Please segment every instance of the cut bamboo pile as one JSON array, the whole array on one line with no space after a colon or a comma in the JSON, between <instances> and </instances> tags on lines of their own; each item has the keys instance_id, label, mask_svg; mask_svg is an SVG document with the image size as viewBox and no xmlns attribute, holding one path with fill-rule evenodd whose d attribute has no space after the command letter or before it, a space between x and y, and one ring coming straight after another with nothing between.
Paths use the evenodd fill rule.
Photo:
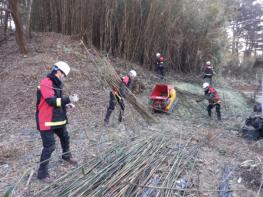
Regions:
<instances>
[{"instance_id":1,"label":"cut bamboo pile","mask_svg":"<svg viewBox=\"0 0 263 197\"><path fill-rule=\"evenodd\" d=\"M93 63L100 75L102 79L106 81L108 85L112 90L114 88L118 90L122 82L120 77L116 72L113 66L108 58L104 57L103 57L94 49L91 51L87 49L85 43L81 39L81 43L84 47L89 57ZM125 87L127 93L125 98L134 108L148 123L154 123L158 122L156 120L145 106L147 106L140 101L129 89Z\"/></svg>"},{"instance_id":2,"label":"cut bamboo pile","mask_svg":"<svg viewBox=\"0 0 263 197\"><path fill-rule=\"evenodd\" d=\"M161 137L152 137L148 139L139 139L128 145L127 143L120 144L105 153L101 159L96 158L61 177L52 184L35 194L35 196L65 196L69 197L74 196L139 196L175 196L179 194L185 194L191 192L177 187L177 180L187 173L192 172L195 166L195 161L197 157L199 149L195 146L183 145L178 145L175 149L173 143Z\"/></svg>"}]
</instances>

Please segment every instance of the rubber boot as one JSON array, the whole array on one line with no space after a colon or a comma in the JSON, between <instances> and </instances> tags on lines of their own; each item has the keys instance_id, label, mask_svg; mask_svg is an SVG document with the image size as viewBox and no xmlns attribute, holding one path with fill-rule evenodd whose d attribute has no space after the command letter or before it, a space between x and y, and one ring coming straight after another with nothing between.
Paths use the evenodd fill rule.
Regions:
<instances>
[{"instance_id":1,"label":"rubber boot","mask_svg":"<svg viewBox=\"0 0 263 197\"><path fill-rule=\"evenodd\" d=\"M208 111L208 116L211 120L212 116L211 109L206 110Z\"/></svg>"}]
</instances>

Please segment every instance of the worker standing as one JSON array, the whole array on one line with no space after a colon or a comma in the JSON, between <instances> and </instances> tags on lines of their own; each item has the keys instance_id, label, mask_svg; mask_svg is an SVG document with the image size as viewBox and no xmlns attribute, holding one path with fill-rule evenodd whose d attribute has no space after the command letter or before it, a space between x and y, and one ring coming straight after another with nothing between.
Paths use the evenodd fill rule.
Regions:
<instances>
[{"instance_id":1,"label":"worker standing","mask_svg":"<svg viewBox=\"0 0 263 197\"><path fill-rule=\"evenodd\" d=\"M160 73L161 79L164 79L164 58L160 53L156 53L156 71L159 75Z\"/></svg>"},{"instance_id":2,"label":"worker standing","mask_svg":"<svg viewBox=\"0 0 263 197\"><path fill-rule=\"evenodd\" d=\"M220 98L217 92L216 91L209 83L205 82L204 84L203 82L203 86L205 97L209 102L208 106L207 107L208 115L211 119L212 115L212 110L214 107L216 108L217 118L220 122L221 120L221 113L220 109L221 107L220 102L221 104Z\"/></svg>"},{"instance_id":3,"label":"worker standing","mask_svg":"<svg viewBox=\"0 0 263 197\"><path fill-rule=\"evenodd\" d=\"M61 144L63 153L61 158L73 165L77 165L77 161L73 160L70 151L70 140L68 132L66 128L66 124L68 123L66 113L66 107L75 107L73 103L78 101L79 99L78 95L75 94L70 96L63 96L62 90L64 78L69 74L70 68L68 64L61 61L54 64L50 73L41 81L37 91L36 119L37 125L37 129L40 131L43 147L40 159L40 165L38 171L37 178L46 182L50 182L54 179L49 176L48 169L49 160L52 154L55 149L55 134L59 137Z\"/></svg>"},{"instance_id":4,"label":"worker standing","mask_svg":"<svg viewBox=\"0 0 263 197\"><path fill-rule=\"evenodd\" d=\"M110 98L108 107L106 113L104 121L104 125L107 126L109 126L109 121L111 114L114 110L117 103L119 103L121 110L119 116L119 122L123 121L122 120L122 111L123 113L125 109L125 105L123 99L126 95L125 85L128 88L130 88L131 83L137 75L136 71L134 70L130 70L132 71L129 71L128 75L124 76L122 79L122 83L119 88L120 89L113 89L110 93Z\"/></svg>"},{"instance_id":5,"label":"worker standing","mask_svg":"<svg viewBox=\"0 0 263 197\"><path fill-rule=\"evenodd\" d=\"M214 69L210 61L207 61L204 67L203 68L203 77L204 81L210 84L211 86L212 84L212 78L214 74L215 74Z\"/></svg>"}]
</instances>

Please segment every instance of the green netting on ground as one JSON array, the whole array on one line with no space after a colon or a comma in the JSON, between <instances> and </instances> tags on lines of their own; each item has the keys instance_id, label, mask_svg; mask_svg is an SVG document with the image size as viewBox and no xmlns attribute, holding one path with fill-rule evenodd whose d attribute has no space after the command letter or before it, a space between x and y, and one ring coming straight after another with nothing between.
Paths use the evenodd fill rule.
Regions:
<instances>
[{"instance_id":1,"label":"green netting on ground","mask_svg":"<svg viewBox=\"0 0 263 197\"><path fill-rule=\"evenodd\" d=\"M223 115L227 115L228 116L232 115L239 116L245 116L249 115L252 111L252 107L249 103L247 98L241 93L228 87L215 87L218 93L222 100L222 111ZM185 95L182 93L178 93L178 100L179 98L178 106L175 113L187 117L196 117L200 116L207 115L206 108L208 100L204 100L201 102L196 102L196 98L191 98L191 95ZM198 84L175 81L173 84L176 88L190 93L199 96L203 96L203 91L200 84Z\"/></svg>"}]
</instances>

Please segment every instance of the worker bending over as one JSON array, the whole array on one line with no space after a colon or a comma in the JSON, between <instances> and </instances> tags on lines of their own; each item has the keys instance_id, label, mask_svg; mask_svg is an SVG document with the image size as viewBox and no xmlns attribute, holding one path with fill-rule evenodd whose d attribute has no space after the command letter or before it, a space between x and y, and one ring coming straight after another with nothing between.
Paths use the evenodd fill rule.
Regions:
<instances>
[{"instance_id":1,"label":"worker bending over","mask_svg":"<svg viewBox=\"0 0 263 197\"><path fill-rule=\"evenodd\" d=\"M119 114L119 120L121 123L122 119L122 112L124 112L125 106L123 99L126 95L126 92L125 87L130 88L132 80L136 77L137 74L135 70L130 70L132 71L129 71L128 75L127 75L122 78L122 82L118 90L117 87L110 92L110 97L109 104L107 108L106 114L104 120L104 124L105 126L109 126L109 121L111 114L114 110L117 103L120 105L121 109L120 113Z\"/></svg>"},{"instance_id":2,"label":"worker bending over","mask_svg":"<svg viewBox=\"0 0 263 197\"><path fill-rule=\"evenodd\" d=\"M220 102L221 104L220 98L218 94L214 88L206 82L206 83L203 84L203 86L205 97L208 101L209 103L207 107L208 115L211 119L212 113L211 115L212 110L214 107L216 108L217 118L220 122L221 120L221 114L220 107L221 109Z\"/></svg>"}]
</instances>

